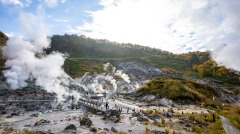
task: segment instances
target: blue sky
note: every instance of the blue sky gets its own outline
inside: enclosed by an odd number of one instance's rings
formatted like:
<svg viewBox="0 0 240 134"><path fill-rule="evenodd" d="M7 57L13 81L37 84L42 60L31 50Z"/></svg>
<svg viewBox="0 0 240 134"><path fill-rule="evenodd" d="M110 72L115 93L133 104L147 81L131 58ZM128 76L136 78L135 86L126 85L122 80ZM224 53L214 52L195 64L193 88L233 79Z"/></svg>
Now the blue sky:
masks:
<svg viewBox="0 0 240 134"><path fill-rule="evenodd" d="M51 6L51 2L48 3L44 1L38 0L34 0L27 2L27 0L1 0L0 9L0 30L6 33L19 34L21 34L21 30L19 24L18 17L20 12L26 12L30 13L37 14L39 5L43 8L44 16L44 21L45 25L49 28L50 34L66 34L65 30L67 29L71 29L73 27L78 25L82 25L84 22L91 21L91 17L88 15L87 11L96 10L102 7L97 3L100 1L96 0L74 0L58 1L52 0L53 2ZM4 2L7 1L9 2Z"/></svg>
<svg viewBox="0 0 240 134"><path fill-rule="evenodd" d="M107 39L111 41L116 41L122 43L133 43L158 48L176 53L181 53L191 51L198 51L213 50L222 46L223 44L239 46L240 38L240 14L240 0L0 0L0 30L10 35L22 35L21 27L19 24L19 15L23 12L31 13L39 17L39 12L38 8L41 7L42 12L40 16L44 19L44 23L48 30L50 35L55 34L82 34L94 38Z"/></svg>

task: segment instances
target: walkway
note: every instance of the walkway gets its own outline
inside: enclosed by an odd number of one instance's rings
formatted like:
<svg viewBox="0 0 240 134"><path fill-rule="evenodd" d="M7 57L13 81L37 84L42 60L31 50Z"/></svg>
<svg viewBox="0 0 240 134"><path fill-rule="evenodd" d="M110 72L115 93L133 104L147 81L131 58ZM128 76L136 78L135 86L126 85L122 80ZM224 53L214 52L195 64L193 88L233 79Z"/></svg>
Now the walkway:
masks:
<svg viewBox="0 0 240 134"><path fill-rule="evenodd" d="M223 127L227 134L240 134L240 132L233 126L229 120L229 119L226 118L222 116L220 116L222 123Z"/></svg>

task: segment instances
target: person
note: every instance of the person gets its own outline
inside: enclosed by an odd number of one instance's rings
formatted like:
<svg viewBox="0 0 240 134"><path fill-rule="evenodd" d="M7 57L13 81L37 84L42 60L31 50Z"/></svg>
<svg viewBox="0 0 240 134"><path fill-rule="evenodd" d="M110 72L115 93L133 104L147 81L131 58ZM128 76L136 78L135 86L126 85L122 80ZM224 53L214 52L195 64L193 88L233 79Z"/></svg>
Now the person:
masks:
<svg viewBox="0 0 240 134"><path fill-rule="evenodd" d="M213 122L217 121L215 119L215 114L212 114L213 120Z"/></svg>
<svg viewBox="0 0 240 134"><path fill-rule="evenodd" d="M108 101L106 101L105 107L106 105L106 109L107 111L109 106L108 105Z"/></svg>
<svg viewBox="0 0 240 134"><path fill-rule="evenodd" d="M72 94L71 99L71 109L74 109L74 105L73 100L74 102L74 96Z"/></svg>

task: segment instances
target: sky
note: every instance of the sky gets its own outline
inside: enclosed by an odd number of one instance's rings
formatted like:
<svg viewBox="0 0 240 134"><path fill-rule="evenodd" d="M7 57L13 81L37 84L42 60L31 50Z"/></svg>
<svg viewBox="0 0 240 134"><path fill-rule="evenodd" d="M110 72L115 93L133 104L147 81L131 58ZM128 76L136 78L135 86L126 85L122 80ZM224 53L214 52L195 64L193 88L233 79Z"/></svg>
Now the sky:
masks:
<svg viewBox="0 0 240 134"><path fill-rule="evenodd" d="M190 51L197 51L214 50L226 46L237 46L231 48L239 48L240 40L240 0L0 0L0 30L7 34L9 36L22 36L22 30L19 24L20 13L26 12L39 16L43 19L44 23L48 30L48 35L59 34L72 34L85 35L89 37L100 39L107 39L111 41L115 41L121 43L130 43L143 45L161 49L176 53L182 53ZM42 12L38 12L40 8ZM27 17L25 21L29 21Z"/></svg>

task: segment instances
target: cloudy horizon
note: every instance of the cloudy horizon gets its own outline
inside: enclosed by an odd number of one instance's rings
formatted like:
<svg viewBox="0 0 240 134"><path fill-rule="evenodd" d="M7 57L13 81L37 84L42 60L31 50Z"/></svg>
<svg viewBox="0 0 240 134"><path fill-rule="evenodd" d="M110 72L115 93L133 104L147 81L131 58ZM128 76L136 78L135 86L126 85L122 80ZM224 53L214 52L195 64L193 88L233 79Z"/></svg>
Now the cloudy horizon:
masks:
<svg viewBox="0 0 240 134"><path fill-rule="evenodd" d="M44 9L44 21L49 30L51 35L56 34L77 34L99 39L105 39L122 43L132 43L157 48L175 53L183 53L191 51L197 51L214 50L223 44L239 46L240 34L237 29L240 29L240 17L238 14L240 11L240 1L232 0L227 1L223 0L186 0L182 1L176 0L90 0L92 1L84 0L79 1L61 0L41 0L37 1L25 0L1 0L1 8L0 12L5 15L0 17L1 25L0 30L10 36L17 35L21 35L21 29L18 28L15 23L16 18L18 18L19 12L29 12L36 13L36 9L40 7ZM14 12L11 8L15 9Z"/></svg>

